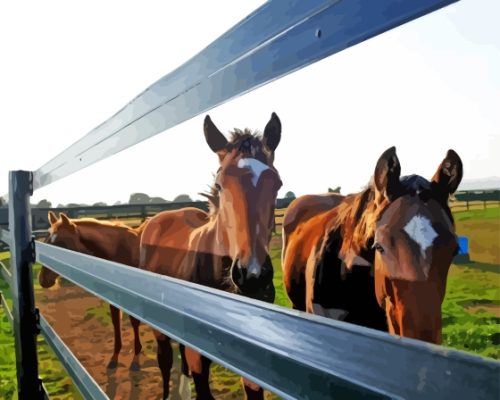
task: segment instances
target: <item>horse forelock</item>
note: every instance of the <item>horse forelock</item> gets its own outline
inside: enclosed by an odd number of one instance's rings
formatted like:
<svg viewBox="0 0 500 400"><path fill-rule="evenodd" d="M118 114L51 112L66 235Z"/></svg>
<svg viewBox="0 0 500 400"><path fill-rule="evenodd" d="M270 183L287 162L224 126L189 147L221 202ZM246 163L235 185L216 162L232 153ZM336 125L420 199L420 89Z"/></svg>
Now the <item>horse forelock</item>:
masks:
<svg viewBox="0 0 500 400"><path fill-rule="evenodd" d="M228 151L237 150L237 154L257 159L271 167L273 159L272 157L272 153L264 146L261 132L257 130L253 132L247 128L243 130L235 129L230 133L230 139L226 148Z"/></svg>
<svg viewBox="0 0 500 400"><path fill-rule="evenodd" d="M432 199L439 203L445 212L453 226L454 224L454 219L446 197L445 199L436 188L435 184L420 176L415 174L413 175L404 176L399 179L403 190L400 196L405 195L418 196L420 200L426 203Z"/></svg>

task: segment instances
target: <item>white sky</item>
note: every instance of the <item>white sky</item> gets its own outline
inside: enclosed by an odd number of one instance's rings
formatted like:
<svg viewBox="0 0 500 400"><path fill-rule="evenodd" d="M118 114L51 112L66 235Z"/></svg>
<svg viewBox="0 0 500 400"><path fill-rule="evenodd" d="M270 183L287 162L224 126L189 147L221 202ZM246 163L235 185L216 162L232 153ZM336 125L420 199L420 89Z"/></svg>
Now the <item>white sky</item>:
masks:
<svg viewBox="0 0 500 400"><path fill-rule="evenodd" d="M291 189L296 195L325 192L328 187L342 186L342 193L357 191L368 182L378 157L387 148L395 144L404 174L417 173L430 179L449 147L455 149L464 161L465 180L499 175L500 127L500 0L462 0L457 3L348 49L216 108L208 113L224 134L233 127L263 129L273 110L279 115L283 125L282 140L276 152L276 164L284 183L280 197ZM0 2L0 130L2 149L0 160L0 194L6 194L8 170L35 170L113 114L148 86L187 60L259 6L263 1L100 1L70 2L62 1ZM140 192L171 199L182 192L197 199L197 192L205 190L217 166L217 159L205 143L202 128L203 114L34 193L33 203L47 197L53 204L75 202L83 203L127 201L131 192Z"/></svg>

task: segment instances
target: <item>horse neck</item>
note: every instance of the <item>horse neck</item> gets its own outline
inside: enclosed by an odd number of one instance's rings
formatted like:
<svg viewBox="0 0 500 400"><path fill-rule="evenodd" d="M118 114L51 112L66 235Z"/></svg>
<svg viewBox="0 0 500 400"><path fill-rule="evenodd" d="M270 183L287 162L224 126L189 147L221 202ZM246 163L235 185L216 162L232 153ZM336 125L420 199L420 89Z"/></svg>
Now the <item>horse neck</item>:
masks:
<svg viewBox="0 0 500 400"><path fill-rule="evenodd" d="M85 246L89 252L98 257L110 260L115 260L119 252L123 253L127 250L131 250L138 246L138 237L132 230L125 227L109 225L91 224L79 224L77 226L80 237L80 240ZM118 245L123 242L127 243L124 247Z"/></svg>
<svg viewBox="0 0 500 400"><path fill-rule="evenodd" d="M215 214L211 220L204 225L196 229L195 228L196 235L200 238L200 242L198 245L200 251L218 256L229 256L229 244L226 233L220 218L219 214Z"/></svg>
<svg viewBox="0 0 500 400"><path fill-rule="evenodd" d="M228 246L225 246L220 243L217 220L213 219L204 225L193 230L190 236L190 247L186 253L184 261L182 274L198 283L227 291L228 275L229 268L227 268L230 264Z"/></svg>

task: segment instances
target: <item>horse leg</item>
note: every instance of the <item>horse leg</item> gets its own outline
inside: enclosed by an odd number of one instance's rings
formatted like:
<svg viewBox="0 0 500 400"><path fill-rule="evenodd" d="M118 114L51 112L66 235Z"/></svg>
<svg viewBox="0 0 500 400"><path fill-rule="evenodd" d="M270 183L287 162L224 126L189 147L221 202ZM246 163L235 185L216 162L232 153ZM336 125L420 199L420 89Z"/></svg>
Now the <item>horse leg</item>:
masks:
<svg viewBox="0 0 500 400"><path fill-rule="evenodd" d="M260 386L245 378L242 378L242 383L243 383L246 396L246 400L264 400L264 397L263 390Z"/></svg>
<svg viewBox="0 0 500 400"><path fill-rule="evenodd" d="M188 347L185 348L186 359L192 374L195 386L196 392L196 400L215 400L210 391L209 382L209 376L211 360L210 360L194 350Z"/></svg>
<svg viewBox="0 0 500 400"><path fill-rule="evenodd" d="M191 389L189 380L190 374L189 368L186 357L185 352L185 345L179 343L179 350L181 357L181 373L179 385L179 392L181 399L191 400Z"/></svg>
<svg viewBox="0 0 500 400"><path fill-rule="evenodd" d="M120 309L117 308L110 304L110 312L113 326L114 330L114 353L111 359L108 364L107 368L116 368L118 364L118 356L122 346L121 337L121 318L122 314Z"/></svg>
<svg viewBox="0 0 500 400"><path fill-rule="evenodd" d="M169 396L170 386L169 388L170 380L171 370L173 363L173 353L170 338L163 334L153 329L153 332L157 341L157 359L160 370L162 375L163 383L163 399L167 400Z"/></svg>
<svg viewBox="0 0 500 400"><path fill-rule="evenodd" d="M139 358L140 353L142 349L142 345L140 341L140 337L139 332L140 321L132 316L129 316L130 321L133 328L134 334L134 357L132 362L130 366L130 369L134 371L138 371L140 369Z"/></svg>
<svg viewBox="0 0 500 400"><path fill-rule="evenodd" d="M188 365L185 352L185 345L179 343L179 349L181 357L181 361L182 373L183 374L189 377L190 375L189 365Z"/></svg>

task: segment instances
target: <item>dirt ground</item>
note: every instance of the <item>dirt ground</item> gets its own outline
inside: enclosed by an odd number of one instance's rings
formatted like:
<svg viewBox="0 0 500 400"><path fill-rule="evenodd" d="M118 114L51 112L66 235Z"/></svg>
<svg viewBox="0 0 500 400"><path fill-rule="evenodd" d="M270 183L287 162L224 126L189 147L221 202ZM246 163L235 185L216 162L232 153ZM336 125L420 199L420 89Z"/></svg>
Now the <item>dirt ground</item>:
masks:
<svg viewBox="0 0 500 400"><path fill-rule="evenodd" d="M140 335L143 348L140 358L140 371L134 371L129 368L133 358L133 331L127 315L122 319L122 347L117 368L108 370L107 366L113 352L114 338L108 304L82 289L64 281L49 289L43 289L38 286L35 291L37 306L46 319L110 399L123 400L156 400L162 397L162 386L161 377L156 358L156 341L149 327L141 324ZM224 400L244 398L240 377L218 365L212 363L210 387L215 398ZM172 372L170 385L171 389L169 400L179 400L178 388L180 365L180 357L177 343L173 343L174 349L174 365ZM280 397L265 391L265 400L276 400ZM194 399L194 386L190 378L192 393Z"/></svg>
<svg viewBox="0 0 500 400"><path fill-rule="evenodd" d="M103 301L78 287L70 285L54 288L37 290L37 304L46 319L110 398L118 400L125 399L160 399L162 394L161 385L161 377L156 358L156 342L149 326L141 325L140 330L141 341L143 348L140 360L141 371L133 371L129 369L133 356L133 330L126 315L122 322L122 349L116 369L108 369L107 365L113 352L113 331L109 315L103 317L108 319L105 324L95 316L89 316L88 309L107 310L108 306ZM179 399L177 392L177 384L179 375L180 358L177 344L175 344L174 366L171 382L171 394L170 399Z"/></svg>

